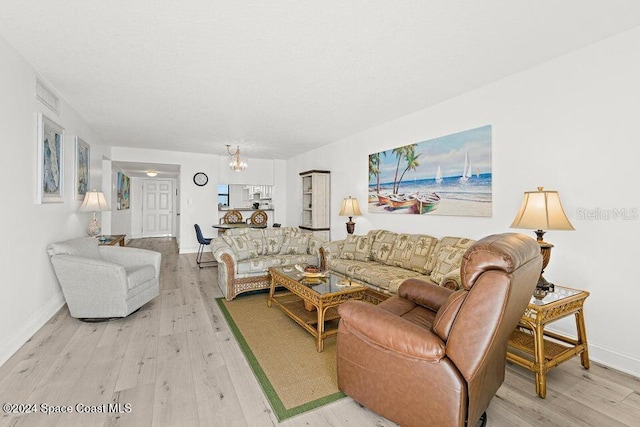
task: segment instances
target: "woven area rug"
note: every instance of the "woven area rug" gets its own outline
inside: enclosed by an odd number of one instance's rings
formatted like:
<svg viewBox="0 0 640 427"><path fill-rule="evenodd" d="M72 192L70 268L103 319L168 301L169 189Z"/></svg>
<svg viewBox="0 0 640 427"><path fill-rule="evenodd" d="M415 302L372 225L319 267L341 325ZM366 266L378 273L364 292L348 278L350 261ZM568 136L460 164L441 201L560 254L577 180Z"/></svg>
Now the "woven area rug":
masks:
<svg viewBox="0 0 640 427"><path fill-rule="evenodd" d="M315 338L276 307L267 308L267 294L261 293L250 295L240 296L231 301L220 298L216 300L249 364L258 380L278 419L282 420L319 407L344 397L337 387L336 356L336 335L326 339L323 352L318 353L316 349Z"/></svg>

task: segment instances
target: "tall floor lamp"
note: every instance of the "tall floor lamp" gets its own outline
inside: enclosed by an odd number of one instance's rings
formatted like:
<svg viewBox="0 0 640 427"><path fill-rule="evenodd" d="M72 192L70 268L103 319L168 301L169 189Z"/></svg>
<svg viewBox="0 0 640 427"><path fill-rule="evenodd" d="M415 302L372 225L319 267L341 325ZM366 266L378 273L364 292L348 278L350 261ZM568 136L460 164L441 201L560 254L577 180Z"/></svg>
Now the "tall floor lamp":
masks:
<svg viewBox="0 0 640 427"><path fill-rule="evenodd" d="M108 211L110 208L103 193L104 192L93 191L88 191L85 195L84 199L79 209L80 212L93 212L93 217L86 230L87 234L92 237L100 234L101 228L96 218L96 211Z"/></svg>
<svg viewBox="0 0 640 427"><path fill-rule="evenodd" d="M347 233L349 234L353 234L355 229L355 224L352 220L352 216L358 216L362 215L356 198L348 197L343 200L341 209L339 213L340 216L348 216L350 220L346 223Z"/></svg>
<svg viewBox="0 0 640 427"><path fill-rule="evenodd" d="M510 228L533 229L537 237L537 240L541 248L541 253L543 257L543 264L537 288L547 291L553 288L553 284L548 282L543 276L544 270L550 261L551 249L554 245L543 240L545 230L575 230L567 217L564 211L557 191L544 191L543 187L538 187L537 191L525 192L523 202Z"/></svg>

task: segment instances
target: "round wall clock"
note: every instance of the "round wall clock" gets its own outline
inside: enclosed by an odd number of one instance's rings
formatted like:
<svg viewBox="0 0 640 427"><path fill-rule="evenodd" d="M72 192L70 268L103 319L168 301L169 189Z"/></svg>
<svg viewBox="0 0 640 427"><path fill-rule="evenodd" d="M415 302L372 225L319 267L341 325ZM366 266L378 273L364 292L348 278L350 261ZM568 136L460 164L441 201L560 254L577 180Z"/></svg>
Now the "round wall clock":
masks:
<svg viewBox="0 0 640 427"><path fill-rule="evenodd" d="M199 186L203 186L207 184L208 180L208 178L206 174L202 172L199 172L194 175L193 180L195 184Z"/></svg>

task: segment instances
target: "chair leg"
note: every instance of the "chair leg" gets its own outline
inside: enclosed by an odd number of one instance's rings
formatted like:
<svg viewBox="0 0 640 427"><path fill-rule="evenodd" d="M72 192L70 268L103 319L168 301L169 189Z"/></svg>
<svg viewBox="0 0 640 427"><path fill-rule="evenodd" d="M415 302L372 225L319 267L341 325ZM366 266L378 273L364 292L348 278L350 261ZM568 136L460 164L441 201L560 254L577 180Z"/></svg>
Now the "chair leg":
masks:
<svg viewBox="0 0 640 427"><path fill-rule="evenodd" d="M204 245L200 244L198 250L196 258L196 262L199 267L201 263L201 259L203 251L203 246Z"/></svg>
<svg viewBox="0 0 640 427"><path fill-rule="evenodd" d="M203 262L202 259L203 254L205 245L204 244L200 244L196 258L196 262L199 268L217 267L217 261L207 261Z"/></svg>

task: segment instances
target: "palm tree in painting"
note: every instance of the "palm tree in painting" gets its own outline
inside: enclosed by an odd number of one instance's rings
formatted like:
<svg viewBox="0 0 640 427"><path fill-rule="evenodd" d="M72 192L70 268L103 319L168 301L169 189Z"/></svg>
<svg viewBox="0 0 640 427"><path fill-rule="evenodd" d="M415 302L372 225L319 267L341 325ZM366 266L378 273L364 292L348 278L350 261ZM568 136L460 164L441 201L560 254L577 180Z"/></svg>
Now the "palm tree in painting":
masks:
<svg viewBox="0 0 640 427"><path fill-rule="evenodd" d="M380 193L380 153L375 153L370 155L369 156L369 174L370 180L374 175L376 178L376 194Z"/></svg>
<svg viewBox="0 0 640 427"><path fill-rule="evenodd" d="M404 147L405 149L404 158L407 163L405 168L399 178L395 192L399 192L401 183L403 178L407 171L415 171L420 164L418 160L421 154L415 154L415 148L417 144L412 144L412 145Z"/></svg>
<svg viewBox="0 0 640 427"><path fill-rule="evenodd" d="M405 155L406 150L408 146L405 146L401 147L393 148L392 153L396 156L397 160L396 171L395 171L393 187L393 194L397 194L398 172L399 174L400 164L402 159Z"/></svg>

